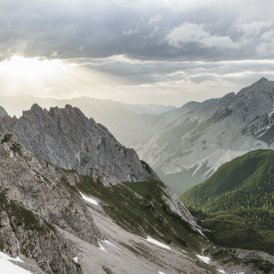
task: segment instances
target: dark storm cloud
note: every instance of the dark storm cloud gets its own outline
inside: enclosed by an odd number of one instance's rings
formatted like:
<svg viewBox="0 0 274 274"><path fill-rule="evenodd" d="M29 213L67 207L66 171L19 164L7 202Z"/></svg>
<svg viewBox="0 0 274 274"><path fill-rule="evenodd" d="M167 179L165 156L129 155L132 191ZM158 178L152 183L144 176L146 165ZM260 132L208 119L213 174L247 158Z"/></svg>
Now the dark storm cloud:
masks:
<svg viewBox="0 0 274 274"><path fill-rule="evenodd" d="M104 57L121 54L142 59L156 59L161 60L170 59L193 60L219 60L269 58L274 56L273 43L274 38L272 17L274 6L273 2L266 0L262 6L258 1L226 1L230 4L220 1L178 1L152 1L86 0L26 1L0 0L0 21L1 25L0 34L0 50L4 56L18 52L27 55L44 55L48 56L57 54L61 57Z"/></svg>

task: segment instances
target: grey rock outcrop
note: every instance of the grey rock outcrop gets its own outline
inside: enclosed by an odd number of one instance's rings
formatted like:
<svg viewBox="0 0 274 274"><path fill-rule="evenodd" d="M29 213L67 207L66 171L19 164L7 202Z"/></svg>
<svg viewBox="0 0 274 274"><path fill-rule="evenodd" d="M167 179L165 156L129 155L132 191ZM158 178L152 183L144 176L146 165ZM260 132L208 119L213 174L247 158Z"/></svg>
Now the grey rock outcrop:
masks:
<svg viewBox="0 0 274 274"><path fill-rule="evenodd" d="M78 182L79 178L77 173L63 171L59 168L43 160L37 158L22 146L14 136L1 128L0 133L0 174L1 212L0 222L1 224L1 237L0 242L1 250L9 253L14 256L21 253L28 257L35 259L40 266L49 273L81 273L73 259L75 252L71 246L55 228L57 226L90 243L96 245L98 244L97 239L100 234L96 228L89 210L77 191L72 186Z"/></svg>
<svg viewBox="0 0 274 274"><path fill-rule="evenodd" d="M8 116L8 114L4 108L0 106L0 118L7 116Z"/></svg>
<svg viewBox="0 0 274 274"><path fill-rule="evenodd" d="M154 172L145 162L139 160L138 156L133 149L129 149L121 145L105 127L96 123L93 119L89 119L77 108L68 105L63 109L56 107L49 110L43 109L36 104L29 111L25 111L19 119L7 117L2 121L6 128L17 136L21 143L36 155L62 168L76 170L82 174L91 176L95 181L99 180L105 184L115 184L126 181L130 182L143 181L150 179L159 179Z"/></svg>

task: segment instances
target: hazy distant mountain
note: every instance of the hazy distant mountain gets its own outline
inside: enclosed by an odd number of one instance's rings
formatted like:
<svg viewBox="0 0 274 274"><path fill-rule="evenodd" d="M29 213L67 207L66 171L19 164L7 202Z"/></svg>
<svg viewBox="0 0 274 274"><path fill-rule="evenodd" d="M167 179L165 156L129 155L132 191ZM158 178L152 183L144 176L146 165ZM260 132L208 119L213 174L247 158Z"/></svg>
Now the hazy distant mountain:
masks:
<svg viewBox="0 0 274 274"><path fill-rule="evenodd" d="M35 103L39 104L41 107L49 109L49 108L54 106L63 107L68 104L72 105L81 109L81 110L87 117L91 117L108 128L115 136L119 141L126 145L131 145L138 141L151 136L152 131L146 132L146 128L150 129L149 125L153 124L155 116L176 108L171 106L151 105L138 105L124 104L110 100L104 100L86 97L81 97L68 100L58 100L51 98L34 98L25 96L16 100L12 97L5 97L1 98L1 105L6 109L9 114L15 114L19 117L22 113L22 111L29 109Z"/></svg>
<svg viewBox="0 0 274 274"><path fill-rule="evenodd" d="M123 105L127 110L140 114L144 114L159 115L166 112L172 110L177 108L173 106L156 105L154 104L145 105L127 104L123 104Z"/></svg>
<svg viewBox="0 0 274 274"><path fill-rule="evenodd" d="M262 78L251 86L243 89L236 94L230 93L219 99L213 99L200 103L194 103L172 111L162 114L163 118L173 114L169 124L163 128L152 137L138 144L135 147L141 157L147 161L177 193L179 193L207 178L220 166L224 163L251 150L262 148L273 148L274 134L274 82ZM188 109L180 114L181 109Z"/></svg>

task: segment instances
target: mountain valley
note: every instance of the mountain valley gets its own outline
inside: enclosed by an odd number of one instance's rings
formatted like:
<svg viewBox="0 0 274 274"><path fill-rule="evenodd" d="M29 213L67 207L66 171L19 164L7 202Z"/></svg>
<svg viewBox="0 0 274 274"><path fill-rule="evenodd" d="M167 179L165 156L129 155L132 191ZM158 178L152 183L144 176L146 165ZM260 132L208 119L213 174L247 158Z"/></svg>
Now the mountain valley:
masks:
<svg viewBox="0 0 274 274"><path fill-rule="evenodd" d="M53 108L48 111L35 105L20 118L10 118L4 111L1 120L0 171L1 202L1 230L5 236L0 239L1 251L13 257L20 256L19 266L31 273L186 273L237 273L242 271L246 273L269 273L261 266L274 264L273 258L266 253L219 247L207 240L197 222L175 194L161 181L149 165L139 159L135 152L122 146L105 127L85 117L79 109L67 105L64 109ZM13 259L7 260L13 264Z"/></svg>

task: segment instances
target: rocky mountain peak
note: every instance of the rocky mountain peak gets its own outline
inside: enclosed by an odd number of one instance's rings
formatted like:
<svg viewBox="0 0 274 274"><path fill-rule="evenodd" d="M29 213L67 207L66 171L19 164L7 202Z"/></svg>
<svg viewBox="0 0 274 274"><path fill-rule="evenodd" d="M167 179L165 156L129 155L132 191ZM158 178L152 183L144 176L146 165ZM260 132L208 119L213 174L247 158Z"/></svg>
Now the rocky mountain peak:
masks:
<svg viewBox="0 0 274 274"><path fill-rule="evenodd" d="M133 149L129 149L120 144L110 132L103 126L96 123L93 119L89 119L77 108L67 105L63 108L55 107L49 109L51 110L42 109L38 104L34 104L30 110L24 112L22 117L12 122L8 121L4 122L4 126L9 130L15 134L26 148L33 152L37 156L65 169L74 169L84 175L90 175L95 181L99 180L106 184L114 184L127 181L131 182L138 181L144 181L150 179L159 179L153 171L147 164L139 160L138 156Z"/></svg>
<svg viewBox="0 0 274 274"><path fill-rule="evenodd" d="M270 89L274 87L274 82L267 79L268 78L263 77L261 78L250 86L251 89L256 89L260 91L268 90L270 87Z"/></svg>
<svg viewBox="0 0 274 274"><path fill-rule="evenodd" d="M4 108L0 106L0 118L7 116L8 114Z"/></svg>
<svg viewBox="0 0 274 274"><path fill-rule="evenodd" d="M261 78L250 86L244 88L239 91L238 95L240 95L240 96L249 94L252 96L253 96L259 93L265 93L265 92L274 94L274 83L273 81L269 81L267 78L263 77Z"/></svg>
<svg viewBox="0 0 274 274"><path fill-rule="evenodd" d="M31 110L31 111L36 112L44 110L36 103L32 105Z"/></svg>
<svg viewBox="0 0 274 274"><path fill-rule="evenodd" d="M263 77L261 78L256 82L253 84L264 84L270 82L267 78Z"/></svg>

